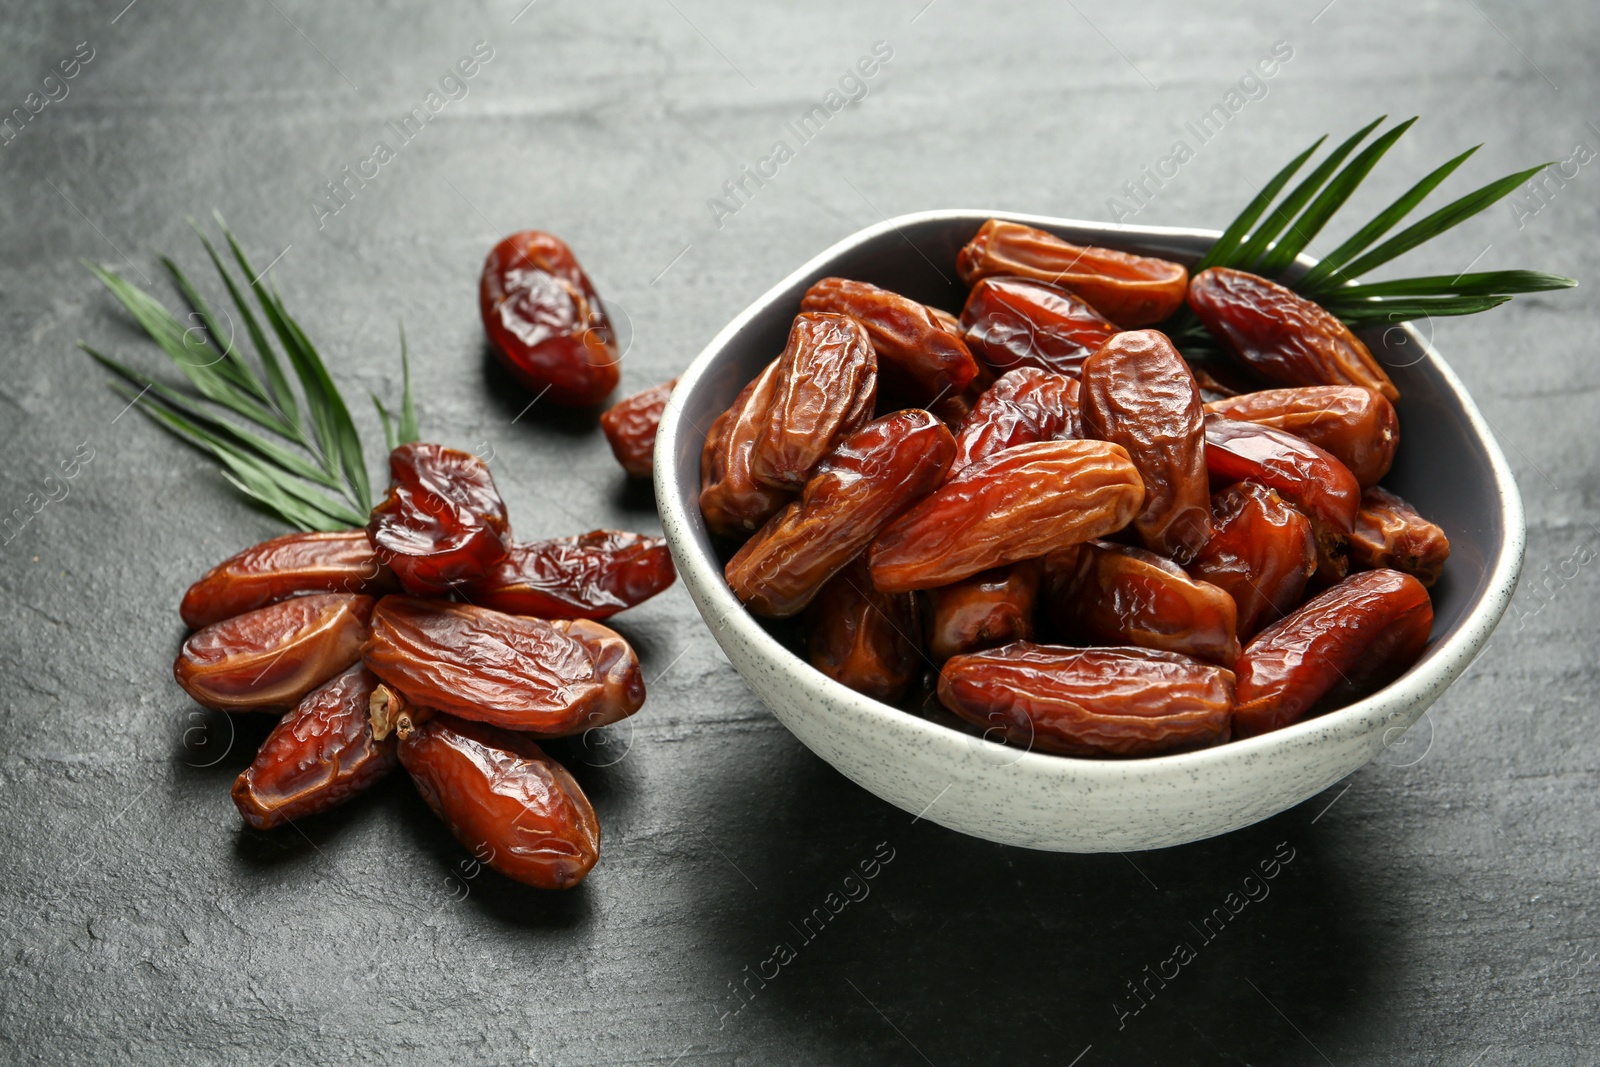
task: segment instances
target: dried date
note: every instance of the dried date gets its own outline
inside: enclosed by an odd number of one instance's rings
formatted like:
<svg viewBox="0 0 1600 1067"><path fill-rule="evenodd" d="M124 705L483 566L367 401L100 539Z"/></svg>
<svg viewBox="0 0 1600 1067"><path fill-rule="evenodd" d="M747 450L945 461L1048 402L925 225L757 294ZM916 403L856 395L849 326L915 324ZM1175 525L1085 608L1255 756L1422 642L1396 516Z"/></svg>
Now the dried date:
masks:
<svg viewBox="0 0 1600 1067"><path fill-rule="evenodd" d="M1289 432L1325 450L1349 468L1364 489L1377 484L1390 469L1399 440L1398 420L1392 404L1380 394L1360 386L1311 386L1264 390L1206 403L1206 411L1234 420L1252 422Z"/></svg>
<svg viewBox="0 0 1600 1067"><path fill-rule="evenodd" d="M963 422L957 441L957 454L950 470L954 473L979 460L1017 444L1082 437L1079 413L1080 382L1064 375L1032 368L1020 368L1003 375L978 399Z"/></svg>
<svg viewBox="0 0 1600 1067"><path fill-rule="evenodd" d="M1273 489L1318 524L1319 547L1340 541L1351 532L1362 492L1353 474L1331 454L1291 433L1252 423L1232 420L1218 415L1205 416L1205 460L1213 482L1224 484L1248 479Z"/></svg>
<svg viewBox="0 0 1600 1067"><path fill-rule="evenodd" d="M959 331L954 331L930 308L893 292L867 283L829 276L813 284L801 300L802 312L837 313L856 319L864 327L882 372L894 368L914 382L924 402L963 390L977 373L977 365Z"/></svg>
<svg viewBox="0 0 1600 1067"><path fill-rule="evenodd" d="M700 509L710 531L721 536L747 536L785 506L795 495L787 490L774 489L754 479L751 470L752 452L770 406L781 371L781 361L775 360L739 394L731 406L713 422L702 450Z"/></svg>
<svg viewBox="0 0 1600 1067"><path fill-rule="evenodd" d="M802 489L824 456L840 441L871 420L876 399L877 359L866 329L853 318L835 314L801 313L794 321L785 351L779 358L779 371L750 456L750 472L757 481L779 490L796 491Z"/></svg>
<svg viewBox="0 0 1600 1067"><path fill-rule="evenodd" d="M1030 560L982 572L952 584L927 590L927 642L929 657L939 665L953 656L984 650L1020 640L1032 640L1035 635L1035 616L1041 587L1042 561Z"/></svg>
<svg viewBox="0 0 1600 1067"><path fill-rule="evenodd" d="M809 660L818 671L856 691L880 701L891 702L899 699L917 677L925 662L919 640L920 619L916 599L912 594L883 594L873 588L864 556L859 556L828 581L805 611Z"/></svg>
<svg viewBox="0 0 1600 1067"><path fill-rule="evenodd" d="M214 566L188 589L179 608L185 625L197 629L294 596L321 592L347 592L378 596L397 588L394 575L380 563L365 532L359 530L286 534L255 545Z"/></svg>
<svg viewBox="0 0 1600 1067"><path fill-rule="evenodd" d="M969 348L998 373L1028 366L1076 378L1084 361L1120 329L1082 299L1057 286L1017 277L986 277L972 287L960 319Z"/></svg>
<svg viewBox="0 0 1600 1067"><path fill-rule="evenodd" d="M505 557L510 530L505 506L486 464L475 455L435 444L415 443L398 446L390 455L391 485L387 497L372 510L366 532L379 559L391 568L407 592L424 595L435 594L479 580Z"/></svg>
<svg viewBox="0 0 1600 1067"><path fill-rule="evenodd" d="M1450 553L1449 541L1441 528L1425 519L1405 500L1381 488L1373 487L1364 491L1355 521L1354 531L1348 543L1348 555L1353 565L1360 570L1388 568L1412 575L1428 588L1436 582Z"/></svg>
<svg viewBox="0 0 1600 1067"><path fill-rule="evenodd" d="M654 442L662 414L676 384L675 378L625 398L601 414L600 426L617 461L629 476L642 479L650 477L653 469Z"/></svg>
<svg viewBox="0 0 1600 1067"><path fill-rule="evenodd" d="M1317 567L1317 545L1311 521L1271 489L1253 481L1240 481L1221 490L1212 497L1213 535L1187 569L1191 576L1225 590L1236 603L1238 637L1247 640L1263 626L1276 621L1300 602L1308 580Z"/></svg>
<svg viewBox="0 0 1600 1067"><path fill-rule="evenodd" d="M586 618L603 619L650 598L673 584L676 574L665 539L620 531L598 530L581 535L510 546L506 559L467 592L469 601L480 606L503 612L552 619Z"/></svg>

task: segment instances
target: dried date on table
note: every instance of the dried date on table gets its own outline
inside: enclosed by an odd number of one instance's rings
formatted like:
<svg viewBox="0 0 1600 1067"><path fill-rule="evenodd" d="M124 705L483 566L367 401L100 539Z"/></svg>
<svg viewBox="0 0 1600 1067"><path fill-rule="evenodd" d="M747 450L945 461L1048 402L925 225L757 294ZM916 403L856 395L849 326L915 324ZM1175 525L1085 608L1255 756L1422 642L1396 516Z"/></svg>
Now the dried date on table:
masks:
<svg viewBox="0 0 1600 1067"><path fill-rule="evenodd" d="M661 538L620 531L596 530L582 535L511 545L505 560L469 589L467 599L474 604L499 611L551 619L579 618L602 619L649 599L672 584L676 574L666 542Z"/></svg>
<svg viewBox="0 0 1600 1067"><path fill-rule="evenodd" d="M926 590L928 656L938 665L955 655L969 653L1022 640L1031 640L1035 635L1035 615L1041 586L1042 560L1030 560L981 572L949 585Z"/></svg>
<svg viewBox="0 0 1600 1067"><path fill-rule="evenodd" d="M873 588L864 556L860 555L828 581L807 608L805 616L810 663L825 675L858 692L881 701L893 702L903 695L926 664L920 645L920 621L916 598L911 594L883 594Z"/></svg>
<svg viewBox="0 0 1600 1067"><path fill-rule="evenodd" d="M1195 277L1189 287L1188 304L1206 327L1233 354L1270 380L1288 386L1353 385L1375 390L1391 402L1398 400L1399 392L1368 349L1341 320L1317 304L1272 281L1241 271L1213 266Z"/></svg>
<svg viewBox="0 0 1600 1067"><path fill-rule="evenodd" d="M1192 578L1173 561L1139 548L1105 542L1089 542L1081 548L1075 573L1053 594L1052 615L1069 644L1133 646L1173 652L1231 667L1240 654L1234 599L1220 587Z"/></svg>
<svg viewBox="0 0 1600 1067"><path fill-rule="evenodd" d="M1178 263L1098 247L1073 245L1047 232L1017 223L990 219L958 254L957 271L969 286L994 275L1013 276L1060 286L1088 302L1098 313L1128 329L1150 325L1168 318L1183 302L1188 283L1188 270Z"/></svg>
<svg viewBox="0 0 1600 1067"><path fill-rule="evenodd" d="M649 478L652 474L655 437L662 414L676 384L675 378L625 398L601 414L600 426L617 461L628 475L635 478Z"/></svg>
<svg viewBox="0 0 1600 1067"><path fill-rule="evenodd" d="M572 776L526 736L445 715L435 715L421 724L399 743L399 757L425 801L474 857L509 878L541 889L567 889L581 882L599 859L600 827L592 806Z"/></svg>
<svg viewBox="0 0 1600 1067"><path fill-rule="evenodd" d="M1375 485L1390 469L1399 441L1399 424L1394 408L1381 394L1359 386L1307 386L1264 390L1206 403L1206 411L1231 419L1252 422L1289 432L1327 451L1346 466L1364 489Z"/></svg>
<svg viewBox="0 0 1600 1067"><path fill-rule="evenodd" d="M771 617L790 617L805 608L821 586L867 546L888 524L941 483L955 452L955 441L943 424L925 410L906 409L878 419L844 440L823 462L800 498L772 519L728 561L724 573L734 593L754 613Z"/></svg>
<svg viewBox="0 0 1600 1067"><path fill-rule="evenodd" d="M940 702L963 719L1021 749L1075 756L1113 755L1146 756L1209 746L1229 739L1235 677L1229 670L1172 653L1136 648L1065 648L1020 641L989 652L954 657L942 668L938 688Z"/></svg>
<svg viewBox="0 0 1600 1067"><path fill-rule="evenodd" d="M1359 570L1389 568L1415 576L1425 587L1431 587L1439 576L1450 553L1449 541L1441 528L1425 519L1404 499L1379 487L1372 487L1363 493L1348 551L1351 562Z"/></svg>
<svg viewBox="0 0 1600 1067"><path fill-rule="evenodd" d="M568 246L555 236L536 230L511 234L493 248L486 259L480 281L480 312L492 351L525 388L557 404L579 406L599 404L618 383L620 356L609 319L596 291Z"/></svg>
<svg viewBox="0 0 1600 1067"><path fill-rule="evenodd" d="M773 488L753 479L751 465L754 444L763 427L781 372L781 360L775 360L739 393L732 405L712 423L702 450L700 509L710 531L721 536L743 536L753 532L794 497L793 492Z"/></svg>
<svg viewBox="0 0 1600 1067"><path fill-rule="evenodd" d="M312 593L339 592L381 595L396 588L395 576L380 563L364 530L286 534L255 545L214 566L188 589L179 608L185 624L194 630L294 596Z"/></svg>
<svg viewBox="0 0 1600 1067"><path fill-rule="evenodd" d="M824 457L837 443L872 419L877 389L877 358L866 330L857 320L838 314L802 313L795 318L785 350L779 359L779 372L750 455L750 472L757 481L781 490L799 491Z"/></svg>
<svg viewBox="0 0 1600 1067"><path fill-rule="evenodd" d="M801 300L801 311L843 314L852 317L862 324L884 372L891 366L905 373L923 394L923 402L962 391L977 373L977 364L959 332L950 330L934 310L899 294L864 282L829 276L813 284Z"/></svg>
<svg viewBox="0 0 1600 1067"><path fill-rule="evenodd" d="M1239 481L1212 495L1213 535L1187 569L1193 577L1223 589L1233 598L1237 612L1237 633L1246 641L1262 627L1276 621L1300 602L1308 580L1317 567L1317 546L1311 521L1271 489L1252 481Z"/></svg>
<svg viewBox="0 0 1600 1067"><path fill-rule="evenodd" d="M976 461L1017 444L1082 437L1079 410L1080 384L1075 378L1034 368L1020 368L1005 374L977 399L963 423L957 441L957 453L951 469L953 474Z"/></svg>
<svg viewBox="0 0 1600 1067"><path fill-rule="evenodd" d="M361 653L369 669L413 704L543 737L567 736L620 720L638 710L646 696L636 656L624 640L610 629L589 620L554 621L510 615L471 605L386 596L372 614L371 637Z"/></svg>
<svg viewBox="0 0 1600 1067"><path fill-rule="evenodd" d="M1126 450L1144 482L1145 498L1133 525L1145 547L1186 563L1210 537L1210 492L1205 459L1204 410L1197 385L1187 364L1162 332L1149 330L1118 333L1085 362L1081 377L1084 436L1119 444Z"/></svg>
<svg viewBox="0 0 1600 1067"><path fill-rule="evenodd" d="M198 703L217 710L271 710L292 707L310 692L357 661L375 603L372 597L355 594L312 594L286 600L215 623L192 634L182 647L173 668L177 683Z"/></svg>
<svg viewBox="0 0 1600 1067"><path fill-rule="evenodd" d="M1121 446L1100 441L1067 440L1025 444L1006 449L963 469L882 533L870 549L870 564L875 584L880 590L899 592L943 586L991 568L1038 557L1122 529L1137 511L1145 493L1137 471Z"/></svg>
<svg viewBox="0 0 1600 1067"><path fill-rule="evenodd" d="M1430 634L1433 612L1428 593L1414 577L1386 569L1357 573L1319 595L1261 633L1247 645L1237 667L1238 682L1234 732L1247 738L1278 729L1297 721L1335 688L1355 698L1402 673L1420 657Z"/></svg>
<svg viewBox="0 0 1600 1067"><path fill-rule="evenodd" d="M1082 299L1057 286L1018 277L986 277L972 287L962 312L961 322L969 348L999 374L1021 367L1032 367L1076 378L1085 360L1120 329Z"/></svg>
<svg viewBox="0 0 1600 1067"><path fill-rule="evenodd" d="M510 532L506 508L486 464L474 454L427 443L407 443L390 453L391 486L385 499L373 509L366 530L378 559L389 566L407 591L422 595L437 594L478 580L505 558Z"/></svg>
<svg viewBox="0 0 1600 1067"><path fill-rule="evenodd" d="M236 780L231 795L246 823L260 831L331 809L363 791L393 770L397 761L394 737L376 741L368 719L368 704L377 680L359 663L306 695L272 730L248 768Z"/></svg>

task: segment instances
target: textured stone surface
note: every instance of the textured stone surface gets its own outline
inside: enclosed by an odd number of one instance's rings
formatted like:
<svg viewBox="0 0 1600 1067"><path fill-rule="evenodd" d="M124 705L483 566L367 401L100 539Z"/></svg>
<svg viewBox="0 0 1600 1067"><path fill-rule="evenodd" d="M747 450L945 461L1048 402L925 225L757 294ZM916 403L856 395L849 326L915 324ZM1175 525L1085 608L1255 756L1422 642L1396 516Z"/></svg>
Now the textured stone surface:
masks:
<svg viewBox="0 0 1600 1067"><path fill-rule="evenodd" d="M8 1061L700 1063L1092 1063L1583 1064L1596 1059L1597 912L1596 553L1600 551L1596 323L1586 291L1527 299L1478 319L1437 323L1433 334L1495 426L1525 492L1530 536L1524 588L1489 650L1391 756L1283 817L1205 844L1131 857L1043 855L965 839L879 803L812 757L765 712L714 648L681 588L619 619L653 679L650 704L609 750L563 747L604 821L604 858L580 890L550 897L457 866L464 856L403 779L295 834L242 831L226 790L263 729L245 721L217 764L229 723L196 716L169 678L181 589L210 563L280 528L240 504L206 461L131 414L72 343L80 337L153 371L162 363L77 262L84 256L163 287L158 253L207 273L184 217L220 209L275 278L352 397L397 391L396 318L410 337L425 434L451 445L488 451L523 537L656 524L648 492L627 487L590 421L535 408L487 362L473 298L480 257L502 232L535 225L564 235L632 329L624 389L669 377L741 307L806 257L880 216L932 206L991 206L1093 218L1281 39L1295 54L1136 216L1139 222L1221 225L1285 156L1322 131L1345 132L1377 113L1424 116L1351 209L1374 208L1459 148L1482 141L1457 190L1599 141L1593 4L1528 15L1514 4L1413 5L1006 5L1003 18L955 0L766 11L699 0L637 6L557 3L218 4L6 4L0 109L16 108L84 40L95 57L0 153L0 514L19 507L83 441L95 450L66 495L1 540L0 859L0 1054ZM1520 217L1503 206L1406 259L1413 274L1530 265L1593 281L1599 182L1593 163ZM334 216L316 219L323 183L359 162L477 41L493 45L491 61ZM894 55L809 144L787 129L881 39ZM706 201L782 139L797 151L720 229ZM1196 929L1282 841L1294 859L1210 940ZM803 921L876 853L893 857L825 924ZM1183 940L1195 954L1140 1010L1129 992ZM754 975L782 941L794 954L764 985Z"/></svg>

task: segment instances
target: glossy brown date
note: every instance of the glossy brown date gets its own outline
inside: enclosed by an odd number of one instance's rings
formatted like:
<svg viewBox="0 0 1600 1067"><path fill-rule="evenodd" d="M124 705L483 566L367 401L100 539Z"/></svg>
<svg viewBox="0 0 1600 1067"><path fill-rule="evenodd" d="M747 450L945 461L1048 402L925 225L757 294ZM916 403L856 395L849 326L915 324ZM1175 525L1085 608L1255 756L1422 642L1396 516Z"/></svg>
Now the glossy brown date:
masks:
<svg viewBox="0 0 1600 1067"><path fill-rule="evenodd" d="M390 456L391 486L386 498L373 509L366 531L378 559L391 568L406 591L422 595L436 594L479 580L505 558L510 531L506 508L486 464L475 455L435 444L413 443L394 448Z"/></svg>
<svg viewBox="0 0 1600 1067"><path fill-rule="evenodd" d="M371 637L361 651L366 667L413 704L547 738L565 736L620 720L638 710L646 697L637 659L622 637L590 620L547 620L507 614L471 605L392 596L381 599L371 617Z"/></svg>
<svg viewBox="0 0 1600 1067"><path fill-rule="evenodd" d="M867 546L888 524L941 483L955 453L955 441L943 424L925 410L905 409L876 420L845 439L823 462L799 500L768 521L728 562L724 573L731 588L754 614L788 618L805 608L823 584Z"/></svg>
<svg viewBox="0 0 1600 1067"><path fill-rule="evenodd" d="M347 531L295 533L273 538L238 553L207 571L185 594L179 610L186 626L197 629L294 596L328 591L382 595L397 588L394 575L380 563L364 530Z"/></svg>
<svg viewBox="0 0 1600 1067"><path fill-rule="evenodd" d="M1369 388L1392 402L1400 397L1397 389L1367 348L1343 322L1317 304L1272 281L1242 271L1213 267L1198 274L1189 286L1188 304L1206 327L1229 350L1256 371L1275 382L1288 386L1351 385Z"/></svg>
<svg viewBox="0 0 1600 1067"><path fill-rule="evenodd" d="M1449 541L1441 528L1425 519L1405 500L1381 488L1373 487L1364 491L1355 521L1355 529L1347 545L1350 562L1359 570L1388 568L1412 575L1426 587L1431 587L1439 577L1450 552Z"/></svg>
<svg viewBox="0 0 1600 1067"><path fill-rule="evenodd" d="M1276 621L1300 602L1308 580L1317 567L1317 546L1311 521L1271 489L1252 481L1240 481L1221 490L1212 497L1213 536L1186 568L1193 577L1225 590L1233 599L1237 610L1237 633L1246 641L1265 625Z"/></svg>
<svg viewBox="0 0 1600 1067"><path fill-rule="evenodd" d="M1254 423L1231 420L1218 415L1205 416L1205 460L1213 482L1224 484L1247 479L1271 488L1321 526L1317 530L1320 548L1328 538L1337 541L1351 532L1362 492L1353 474L1331 454L1293 434Z"/></svg>
<svg viewBox="0 0 1600 1067"><path fill-rule="evenodd" d="M1204 410L1197 385L1186 363L1163 333L1151 330L1119 333L1105 343L1083 366L1081 408L1085 436L1122 445L1138 470L1146 491L1142 506L1132 523L1143 545L1183 563L1190 559L1211 536L1209 485L1205 455Z"/></svg>
<svg viewBox="0 0 1600 1067"><path fill-rule="evenodd" d="M1035 635L1035 616L1041 587L1042 561L1030 560L982 572L949 585L927 590L927 652L935 664L941 664L953 656L984 650L1020 640L1032 640Z"/></svg>
<svg viewBox="0 0 1600 1067"><path fill-rule="evenodd" d="M883 594L873 588L864 556L859 556L826 583L805 611L809 658L812 665L828 677L862 694L887 703L900 699L926 664L920 648L920 621L916 598L911 594Z"/></svg>
<svg viewBox="0 0 1600 1067"><path fill-rule="evenodd" d="M872 419L877 389L877 359L865 328L853 318L835 314L803 313L795 318L785 351L779 358L779 372L750 455L750 472L757 481L780 490L800 491L831 448Z"/></svg>
<svg viewBox="0 0 1600 1067"><path fill-rule="evenodd" d="M954 473L979 460L1017 444L1082 437L1079 413L1080 382L1071 377L1030 367L1010 371L999 378L977 400L964 420L957 441L957 454L950 470Z"/></svg>
<svg viewBox="0 0 1600 1067"><path fill-rule="evenodd" d="M573 777L528 737L445 715L436 715L421 724L399 743L399 758L429 806L476 859L512 879L542 889L567 889L581 882L599 858L600 828L593 808Z"/></svg>
<svg viewBox="0 0 1600 1067"><path fill-rule="evenodd" d="M596 530L582 535L511 545L506 558L465 594L470 603L502 612L552 619L588 618L601 620L650 598L673 584L676 574L666 542L661 538L620 531Z"/></svg>
<svg viewBox="0 0 1600 1067"><path fill-rule="evenodd" d="M1354 698L1408 669L1424 651L1434 617L1427 590L1413 577L1388 569L1360 572L1310 600L1282 620L1262 631L1245 649L1237 667L1238 683L1234 725L1237 735L1250 738L1296 722L1336 687Z"/></svg>
<svg viewBox="0 0 1600 1067"><path fill-rule="evenodd" d="M991 568L1036 557L1122 529L1137 511L1145 493L1138 472L1121 446L1100 441L1066 440L1017 445L964 468L883 532L871 548L870 563L875 585L882 591L899 592L943 586Z"/></svg>
<svg viewBox="0 0 1600 1067"><path fill-rule="evenodd" d="M801 311L847 315L862 324L878 359L880 371L897 370L914 382L923 402L962 391L977 373L977 364L958 330L953 332L931 309L896 293L859 281L829 276L812 285L801 301Z"/></svg>
<svg viewBox="0 0 1600 1067"><path fill-rule="evenodd" d="M943 667L938 684L938 697L946 707L969 722L1021 749L1077 756L1147 756L1207 746L1229 740L1235 678L1229 670L1172 653L1136 648L1071 648L1037 645L1023 640L989 652L954 657Z"/></svg>
<svg viewBox="0 0 1600 1067"><path fill-rule="evenodd" d="M492 351L525 388L560 405L588 406L600 403L618 384L620 358L607 314L591 283L568 246L552 234L526 230L505 238L489 252L480 279L480 312Z"/></svg>
<svg viewBox="0 0 1600 1067"><path fill-rule="evenodd" d="M1067 642L1076 645L1133 646L1177 653L1230 667L1240 654L1235 604L1230 594L1215 585L1194 579L1170 560L1140 548L1104 542L1089 542L1081 547L1076 571L1056 594L1051 613Z"/></svg>
<svg viewBox="0 0 1600 1067"><path fill-rule="evenodd" d="M292 707L309 692L357 662L374 606L374 598L356 594L313 594L295 597L209 625L191 635L181 649L173 668L176 681L198 704L218 710L266 710Z"/></svg>
<svg viewBox="0 0 1600 1067"><path fill-rule="evenodd" d="M712 423L702 450L700 509L710 531L721 536L745 536L757 529L794 497L794 493L764 485L751 475L752 452L770 406L781 371L781 361L775 360L739 393L732 405Z"/></svg>
<svg viewBox="0 0 1600 1067"><path fill-rule="evenodd" d="M644 479L652 476L654 443L661 416L676 384L675 378L625 398L601 414L600 426L617 461L629 476Z"/></svg>
<svg viewBox="0 0 1600 1067"><path fill-rule="evenodd" d="M957 271L968 286L996 275L1015 276L1059 286L1087 301L1098 313L1127 329L1150 325L1166 319L1183 304L1188 282L1188 270L1178 263L1098 247L1073 245L1051 234L1017 223L990 219L958 254Z"/></svg>
<svg viewBox="0 0 1600 1067"><path fill-rule="evenodd" d="M1058 286L1016 277L987 277L972 287L960 319L969 348L1000 374L1021 367L1033 367L1076 378L1084 361L1120 329L1083 300Z"/></svg>
<svg viewBox="0 0 1600 1067"><path fill-rule="evenodd" d="M1234 420L1252 422L1289 432L1329 452L1349 469L1363 489L1374 485L1390 470L1399 440L1399 424L1393 405L1379 393L1359 386L1310 386L1264 390L1206 403L1206 411Z"/></svg>
<svg viewBox="0 0 1600 1067"><path fill-rule="evenodd" d="M366 789L392 771L397 761L395 739L376 740L368 720L368 704L377 680L359 663L306 695L272 730L249 767L235 781L231 795L246 824L262 831L333 808Z"/></svg>

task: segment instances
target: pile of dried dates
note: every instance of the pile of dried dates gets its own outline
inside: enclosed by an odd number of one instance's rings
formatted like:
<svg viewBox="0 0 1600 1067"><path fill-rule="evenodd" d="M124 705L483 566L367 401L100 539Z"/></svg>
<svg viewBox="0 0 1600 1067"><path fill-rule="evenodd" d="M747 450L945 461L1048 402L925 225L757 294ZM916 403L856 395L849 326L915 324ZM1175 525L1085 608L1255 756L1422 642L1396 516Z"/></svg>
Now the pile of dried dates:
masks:
<svg viewBox="0 0 1600 1067"><path fill-rule="evenodd" d="M1181 264L1068 242L1024 225L991 219L960 252L956 268L970 290L959 318L863 281L824 277L805 293L785 347L711 426L702 452L700 508L709 529L735 546L724 570L733 593L759 617L800 620L811 664L859 693L957 718L1020 747L1075 756L1141 756L1189 750L1265 733L1375 690L1416 662L1432 629L1429 592L1450 550L1444 532L1380 485L1398 447L1397 390L1367 348L1337 317L1269 279L1218 267L1191 277ZM1193 369L1159 328L1186 305L1231 360L1226 374Z"/></svg>
<svg viewBox="0 0 1600 1067"><path fill-rule="evenodd" d="M185 593L180 613L192 630L173 667L179 686L204 707L230 712L264 711L283 715L233 789L233 799L248 825L265 830L327 810L403 766L430 807L477 858L513 879L542 888L567 888L581 881L599 858L600 831L595 812L573 777L537 744L617 722L639 710L646 696L639 663L627 640L598 621L655 595L676 580L668 549L660 538L605 530L539 542L514 541L506 508L487 466L475 455L428 443L409 443L389 455L391 485L364 530L284 535L248 549L215 566ZM604 397L617 382L616 354L594 292L564 244L544 233L517 234L491 252L484 276L484 316L494 348L524 379L563 403L588 404ZM650 443L630 424L620 438L648 470Z"/></svg>

